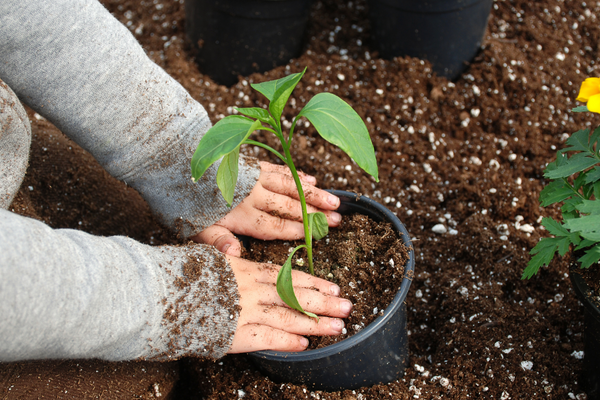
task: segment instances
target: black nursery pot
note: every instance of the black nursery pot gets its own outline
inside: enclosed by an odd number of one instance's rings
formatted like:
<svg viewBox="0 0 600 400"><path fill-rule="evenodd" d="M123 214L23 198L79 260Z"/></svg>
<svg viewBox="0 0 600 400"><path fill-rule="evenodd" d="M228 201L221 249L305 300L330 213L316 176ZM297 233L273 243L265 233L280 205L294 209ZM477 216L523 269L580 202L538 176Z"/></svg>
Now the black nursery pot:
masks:
<svg viewBox="0 0 600 400"><path fill-rule="evenodd" d="M438 75L453 79L459 76L477 53L481 45L491 8L492 0L370 0L369 5L374 48L379 51L381 57L389 59L400 56L409 56L427 60L431 62L433 69Z"/></svg>
<svg viewBox="0 0 600 400"><path fill-rule="evenodd" d="M358 333L342 341L323 348L301 352L260 351L249 354L257 366L275 382L284 383L304 384L311 390L333 391L356 388L394 381L402 376L408 362L408 343L405 300L414 274L414 253L408 232L398 218L384 206L366 197L344 191L330 190L342 200L338 211L342 214L358 213L366 215L377 221L384 221L392 223L395 229L400 232L404 243L410 250L409 259L405 267L405 275L397 294L382 315Z"/></svg>
<svg viewBox="0 0 600 400"><path fill-rule="evenodd" d="M309 15L310 0L185 0L186 32L196 54L196 61L201 72L210 76L215 82L229 86L236 83L239 75L245 76L255 72L263 72L287 63L291 59L298 56L301 52L304 34Z"/></svg>
<svg viewBox="0 0 600 400"><path fill-rule="evenodd" d="M579 300L583 303L585 310L584 347L583 372L583 386L588 396L588 400L600 400L600 308L598 307L599 301L592 298L593 293L581 274L577 271L576 267L572 267L570 277Z"/></svg>

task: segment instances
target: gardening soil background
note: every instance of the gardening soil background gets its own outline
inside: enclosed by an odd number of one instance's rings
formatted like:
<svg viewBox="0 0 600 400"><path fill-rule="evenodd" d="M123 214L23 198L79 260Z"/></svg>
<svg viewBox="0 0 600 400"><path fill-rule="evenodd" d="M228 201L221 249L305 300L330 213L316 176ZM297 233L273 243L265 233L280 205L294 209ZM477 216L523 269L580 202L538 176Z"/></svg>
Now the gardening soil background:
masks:
<svg viewBox="0 0 600 400"><path fill-rule="evenodd" d="M543 170L571 132L600 122L592 116L571 113L580 84L588 76L599 76L600 2L495 0L481 52L455 82L433 75L427 62L408 58L380 60L370 45L367 1L320 0L313 4L303 53L283 67L245 77L230 89L216 84L196 68L186 42L183 0L103 0L107 8L132 31L152 59L178 80L207 110L213 122L233 112L231 106L265 106L265 98L250 89L249 83L279 78L309 67L284 115L288 122L315 93L331 91L350 103L364 119L373 139L382 181L376 184L341 152L318 137L313 127L301 123L296 145L298 167L317 177L320 187L356 191L382 203L399 216L413 238L416 257L415 277L407 301L411 360L403 378L390 384L335 393L315 392L290 384L277 384L264 377L242 356L228 356L216 362L187 359L179 362L179 381L172 391L172 378L161 392L145 381L144 398L156 397L223 399L395 399L430 398L551 399L586 398L580 385L583 344L583 311L570 285L567 260L558 260L528 282L520 279L531 249L546 233L539 224L543 215L557 215L558 209L541 210L537 198L543 184ZM81 229L99 235L125 235L153 245L177 242L152 216L146 204L134 190L108 176L93 159L42 118L30 111L33 133L30 168L12 210L44 221L53 227ZM118 398L133 377L125 373L119 380L112 376L109 398ZM276 163L270 154L248 147L245 152ZM260 137L275 147L272 137ZM155 383L166 381L158 372ZM7 385L0 392L10 398ZM66 392L55 398L70 398Z"/></svg>

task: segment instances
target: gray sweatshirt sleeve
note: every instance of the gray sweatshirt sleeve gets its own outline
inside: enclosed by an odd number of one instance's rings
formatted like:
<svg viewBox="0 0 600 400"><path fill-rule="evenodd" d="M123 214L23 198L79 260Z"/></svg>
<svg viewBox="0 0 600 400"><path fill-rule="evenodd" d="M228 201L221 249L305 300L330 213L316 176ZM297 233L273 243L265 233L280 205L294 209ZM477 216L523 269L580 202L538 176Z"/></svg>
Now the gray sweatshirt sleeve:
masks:
<svg viewBox="0 0 600 400"><path fill-rule="evenodd" d="M211 124L204 108L189 95L184 88L148 58L131 33L96 0L0 1L0 78L9 85L21 100L56 125L59 129L92 154L109 173L138 190L164 224L178 231L182 237L189 237L217 221L230 210L219 193L215 181L218 164L214 165L197 184L191 182L190 159L199 141ZM242 157L240 161L240 173L233 207L249 194L258 179L259 167L255 160Z"/></svg>
<svg viewBox="0 0 600 400"><path fill-rule="evenodd" d="M150 247L124 237L96 237L80 231L64 229L54 230L40 222L0 209L0 241L2 248L0 255L0 338L0 361L63 358L98 358L117 361L135 359L167 360L186 355L220 358L229 349L237 323L239 311L235 279L224 256L210 246L202 245Z"/></svg>

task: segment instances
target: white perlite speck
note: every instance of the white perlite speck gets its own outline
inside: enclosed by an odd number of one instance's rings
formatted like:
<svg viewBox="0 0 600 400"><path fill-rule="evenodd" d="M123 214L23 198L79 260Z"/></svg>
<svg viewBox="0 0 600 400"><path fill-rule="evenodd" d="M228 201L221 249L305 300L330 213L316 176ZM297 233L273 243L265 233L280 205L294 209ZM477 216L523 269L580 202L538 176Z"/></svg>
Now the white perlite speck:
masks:
<svg viewBox="0 0 600 400"><path fill-rule="evenodd" d="M526 371L531 370L533 367L533 362L529 361L522 361L521 364L521 368Z"/></svg>
<svg viewBox="0 0 600 400"><path fill-rule="evenodd" d="M574 351L571 355L576 358L576 359L581 360L584 358L584 351Z"/></svg>
<svg viewBox="0 0 600 400"><path fill-rule="evenodd" d="M437 224L431 228L434 233L443 234L447 232L447 229L444 224Z"/></svg>

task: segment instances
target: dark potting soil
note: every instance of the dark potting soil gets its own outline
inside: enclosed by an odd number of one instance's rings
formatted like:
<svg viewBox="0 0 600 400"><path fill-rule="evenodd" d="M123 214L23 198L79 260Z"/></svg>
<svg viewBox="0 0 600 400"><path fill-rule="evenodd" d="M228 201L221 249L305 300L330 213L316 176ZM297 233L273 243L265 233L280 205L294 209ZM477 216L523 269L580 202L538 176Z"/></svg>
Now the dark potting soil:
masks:
<svg viewBox="0 0 600 400"><path fill-rule="evenodd" d="M326 90L342 96L366 120L379 161L381 181L375 184L342 153L318 137L312 127L301 127L295 149L299 167L318 178L321 187L356 191L383 203L400 217L412 236L416 254L416 273L407 301L411 361L403 378L389 384L335 393L314 392L291 384L276 384L262 375L242 356L228 356L216 362L186 359L179 362L181 380L173 395L179 398L235 399L424 399L441 398L540 399L585 399L580 383L583 345L583 310L568 279L568 260L558 260L527 282L519 278L529 258L528 252L546 232L540 226L541 217L558 215L558 208L540 209L537 198L544 183L543 171L570 132L598 124L598 116L571 113L580 83L588 76L599 76L600 8L599 2L495 0L481 51L461 77L452 82L432 74L428 63L406 57L383 61L369 47L368 1L315 0L309 23L306 45L301 55L278 69L244 78L231 88L218 85L197 70L185 43L183 1L102 0L112 13L130 28L152 58L180 82L206 108L214 123L231 111L231 106L264 106L264 98L249 88L249 83L278 78L309 67L284 114L288 122L312 95ZM30 113L34 135L30 166L18 199L10 209L42 220L54 227L68 227L102 235L127 235L148 244L176 243L175 239L159 225L137 193L106 174L91 157L67 139L51 125ZM124 378L114 379L107 374L110 398L119 398L128 381ZM276 162L268 153L249 148L243 151ZM11 381L2 380L1 395L10 398ZM100 396L92 391L75 399ZM259 138L275 146L274 140L265 135ZM58 398L75 398L63 390Z"/></svg>
<svg viewBox="0 0 600 400"><path fill-rule="evenodd" d="M344 320L346 332L338 336L309 337L309 349L317 349L340 341L360 331L381 315L397 293L404 277L405 266L408 260L408 250L399 235L389 223L377 223L365 215L356 214L345 217L339 227L331 230L327 237L314 243L313 252L315 275L335 283L341 288L341 296L353 302L353 309L350 315ZM292 249L304 242L264 241L251 239L248 248L243 257L258 262L271 262L282 266ZM295 254L292 263L294 268L308 272L306 253L302 250Z"/></svg>

